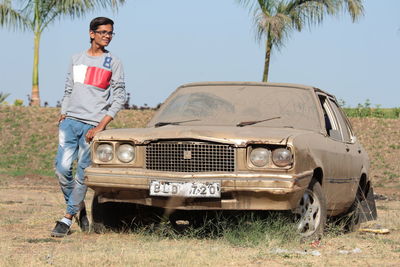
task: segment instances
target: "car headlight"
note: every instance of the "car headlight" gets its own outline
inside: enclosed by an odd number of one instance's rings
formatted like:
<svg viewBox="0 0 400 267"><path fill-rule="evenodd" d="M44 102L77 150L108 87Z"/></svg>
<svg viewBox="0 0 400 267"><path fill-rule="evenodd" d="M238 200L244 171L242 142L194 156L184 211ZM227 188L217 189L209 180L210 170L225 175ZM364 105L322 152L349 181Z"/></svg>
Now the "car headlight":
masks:
<svg viewBox="0 0 400 267"><path fill-rule="evenodd" d="M255 148L257 149L253 149L250 154L250 160L253 165L257 167L263 167L267 165L269 161L270 152L268 149L264 148Z"/></svg>
<svg viewBox="0 0 400 267"><path fill-rule="evenodd" d="M131 162L135 157L135 149L132 145L128 144L123 144L118 147L117 154L118 159L122 162L127 163Z"/></svg>
<svg viewBox="0 0 400 267"><path fill-rule="evenodd" d="M272 160L275 165L281 167L285 167L292 164L293 162L293 157L292 153L289 149L285 148L281 148L273 150L272 155Z"/></svg>
<svg viewBox="0 0 400 267"><path fill-rule="evenodd" d="M103 162L107 162L112 160L113 158L113 148L111 144L101 144L97 147L96 151L96 155L99 160Z"/></svg>

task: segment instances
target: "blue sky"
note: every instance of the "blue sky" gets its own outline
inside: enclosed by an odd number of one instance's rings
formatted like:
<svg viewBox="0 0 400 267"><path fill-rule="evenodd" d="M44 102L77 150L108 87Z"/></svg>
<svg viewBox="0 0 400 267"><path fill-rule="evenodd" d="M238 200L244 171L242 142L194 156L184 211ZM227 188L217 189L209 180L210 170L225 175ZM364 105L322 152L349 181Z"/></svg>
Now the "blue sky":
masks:
<svg viewBox="0 0 400 267"><path fill-rule="evenodd" d="M88 25L91 19L96 16L108 16L114 20L116 35L108 48L123 61L126 77L127 92L131 95L130 104L154 106L163 101L175 88L184 83L202 81L261 81L265 46L255 41L252 17L247 10L232 0L135 0L129 0L127 4L116 13L102 11L91 13L83 18L74 20L67 18L62 19L49 26L42 35L40 55L40 93L42 104L46 101L53 107L63 96L65 75L71 55L89 48ZM384 107L399 107L400 91L399 80L400 62L400 0L365 0L365 17L353 24L348 15L324 19L323 24L293 35L286 43L285 47L279 51L275 50L272 57L270 77L271 82L299 83L315 86L334 94L338 99L344 100L347 106L355 106L369 99L373 105L380 105ZM33 35L29 32L22 33L0 28L2 58L0 92L12 94L6 100L11 103L16 99L23 99L25 106L31 89L31 78L33 55Z"/></svg>

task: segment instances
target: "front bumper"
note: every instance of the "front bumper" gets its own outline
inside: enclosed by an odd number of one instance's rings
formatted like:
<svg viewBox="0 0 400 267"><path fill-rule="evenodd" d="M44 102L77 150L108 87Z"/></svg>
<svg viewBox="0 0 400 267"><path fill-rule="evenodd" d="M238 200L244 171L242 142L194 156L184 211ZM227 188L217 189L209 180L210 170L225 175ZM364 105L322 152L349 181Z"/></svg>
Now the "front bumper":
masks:
<svg viewBox="0 0 400 267"><path fill-rule="evenodd" d="M298 202L311 180L313 172L309 171L293 175L277 173L250 173L246 172L226 173L176 173L146 170L142 169L110 168L89 167L85 171L85 183L91 188L95 190L100 202L114 201L115 202L129 202L144 205L168 208L191 210L200 210L204 209L221 210L293 210L297 206ZM216 199L212 198L200 198L156 197L149 195L149 185L151 180L176 181L220 182L221 186L221 198Z"/></svg>

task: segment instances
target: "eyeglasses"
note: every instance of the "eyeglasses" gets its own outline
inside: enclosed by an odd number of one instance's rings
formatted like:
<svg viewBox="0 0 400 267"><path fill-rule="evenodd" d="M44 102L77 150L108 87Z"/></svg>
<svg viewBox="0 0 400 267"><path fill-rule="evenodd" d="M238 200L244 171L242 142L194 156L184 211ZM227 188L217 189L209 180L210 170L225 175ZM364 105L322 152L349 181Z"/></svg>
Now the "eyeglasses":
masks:
<svg viewBox="0 0 400 267"><path fill-rule="evenodd" d="M115 32L111 31L93 31L96 33L102 35L100 36L105 36L107 35L111 37L113 37L115 34Z"/></svg>

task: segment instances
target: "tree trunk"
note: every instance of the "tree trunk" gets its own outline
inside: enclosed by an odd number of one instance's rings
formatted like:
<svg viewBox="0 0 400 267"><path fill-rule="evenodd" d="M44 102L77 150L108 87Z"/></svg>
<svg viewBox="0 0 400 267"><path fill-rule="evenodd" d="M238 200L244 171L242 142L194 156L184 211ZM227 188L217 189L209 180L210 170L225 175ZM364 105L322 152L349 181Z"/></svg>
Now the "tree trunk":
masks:
<svg viewBox="0 0 400 267"><path fill-rule="evenodd" d="M264 66L263 78L262 81L264 82L268 82L269 68L270 63L270 59L272 47L272 43L271 38L269 32L268 33L266 41L266 50Z"/></svg>
<svg viewBox="0 0 400 267"><path fill-rule="evenodd" d="M34 34L34 52L33 67L32 82L32 86L31 101L30 105L35 106L40 106L39 85L39 50L41 34L40 32L35 31Z"/></svg>

